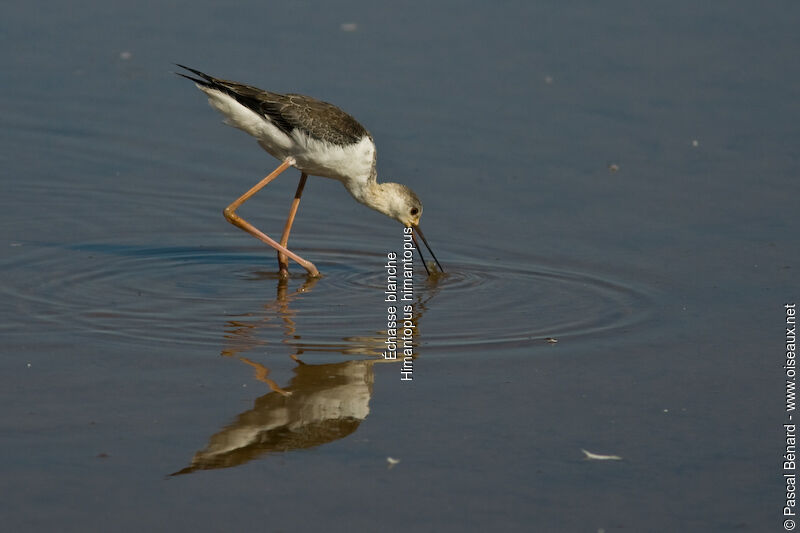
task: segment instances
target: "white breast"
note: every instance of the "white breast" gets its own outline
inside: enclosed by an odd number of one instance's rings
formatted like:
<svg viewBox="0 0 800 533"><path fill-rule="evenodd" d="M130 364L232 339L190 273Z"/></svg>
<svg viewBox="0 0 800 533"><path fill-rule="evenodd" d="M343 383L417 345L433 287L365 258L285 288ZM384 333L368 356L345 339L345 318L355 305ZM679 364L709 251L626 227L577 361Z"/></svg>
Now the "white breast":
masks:
<svg viewBox="0 0 800 533"><path fill-rule="evenodd" d="M359 184L368 180L372 172L374 163L375 147L373 142L368 136L364 136L359 142L347 145L338 145L316 139L307 135L297 128L292 135L296 148L295 157L297 161L296 167L309 174L336 179L350 186Z"/></svg>

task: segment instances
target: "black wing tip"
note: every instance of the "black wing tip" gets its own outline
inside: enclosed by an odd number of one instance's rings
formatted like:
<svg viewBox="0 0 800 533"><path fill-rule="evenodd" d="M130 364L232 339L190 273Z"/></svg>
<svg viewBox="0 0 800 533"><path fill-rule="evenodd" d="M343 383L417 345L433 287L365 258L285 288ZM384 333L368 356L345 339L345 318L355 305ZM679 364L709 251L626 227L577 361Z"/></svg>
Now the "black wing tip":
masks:
<svg viewBox="0 0 800 533"><path fill-rule="evenodd" d="M203 72L193 68L178 63L174 63L174 65L186 70L187 70L201 77L210 81L212 78L208 75Z"/></svg>
<svg viewBox="0 0 800 533"><path fill-rule="evenodd" d="M209 83L204 80L199 79L179 72L175 72L173 73L177 75L185 78L197 84L204 85L210 85Z"/></svg>
<svg viewBox="0 0 800 533"><path fill-rule="evenodd" d="M182 73L178 72L174 72L175 74L190 80L201 85L206 86L212 86L216 84L216 80L212 77L200 71L184 65L176 63L174 65L189 71L195 74L203 79L201 79Z"/></svg>

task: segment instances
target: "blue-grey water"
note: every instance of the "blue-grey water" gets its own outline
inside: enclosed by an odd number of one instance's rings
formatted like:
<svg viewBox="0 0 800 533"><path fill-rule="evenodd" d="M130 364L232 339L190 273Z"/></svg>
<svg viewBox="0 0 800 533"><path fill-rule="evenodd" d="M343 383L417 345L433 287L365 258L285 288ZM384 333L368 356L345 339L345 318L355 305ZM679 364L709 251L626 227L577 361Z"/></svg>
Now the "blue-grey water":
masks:
<svg viewBox="0 0 800 533"><path fill-rule="evenodd" d="M800 82L800 9L795 2L479 2L246 2L229 5L200 1L148 5L114 1L10 3L0 8L0 340L0 517L5 531L773 531L783 524L784 304L797 300ZM385 254L402 246L401 225L359 205L333 180L309 179L289 246L317 264L325 276L309 281L294 263L290 280L280 283L273 251L225 222L220 211L278 164L249 137L225 125L191 83L172 74L176 62L275 91L304 93L338 104L367 127L377 142L379 178L411 185L426 205L421 225L448 274L428 279L418 263L415 281L413 382L402 381L400 363L386 364L380 354L387 336ZM240 212L270 234L280 232L299 176L292 169L244 205ZM586 460L583 449L623 460Z"/></svg>

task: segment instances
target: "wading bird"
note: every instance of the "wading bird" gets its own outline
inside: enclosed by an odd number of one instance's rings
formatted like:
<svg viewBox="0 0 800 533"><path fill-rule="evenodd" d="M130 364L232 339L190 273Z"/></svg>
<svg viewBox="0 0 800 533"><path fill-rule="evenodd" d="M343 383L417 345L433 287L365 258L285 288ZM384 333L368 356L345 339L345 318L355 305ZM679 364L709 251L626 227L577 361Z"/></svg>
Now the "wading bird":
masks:
<svg viewBox="0 0 800 533"><path fill-rule="evenodd" d="M396 183L377 183L376 148L370 133L351 116L334 105L300 94L279 94L236 82L219 79L183 65L177 65L197 76L175 73L194 82L208 97L210 105L226 117L226 123L255 137L262 148L282 162L276 169L223 210L228 221L266 243L278 251L278 262L281 276L288 276L288 257L297 262L312 276L318 276L319 272L313 263L304 259L287 248L288 239L308 174L339 180L357 201L413 229L414 241L426 270L430 274L416 239L416 233L420 236L441 271L443 270L419 227L422 205L416 194L407 186ZM280 242L274 240L238 215L235 210L290 166L300 169L301 177Z"/></svg>

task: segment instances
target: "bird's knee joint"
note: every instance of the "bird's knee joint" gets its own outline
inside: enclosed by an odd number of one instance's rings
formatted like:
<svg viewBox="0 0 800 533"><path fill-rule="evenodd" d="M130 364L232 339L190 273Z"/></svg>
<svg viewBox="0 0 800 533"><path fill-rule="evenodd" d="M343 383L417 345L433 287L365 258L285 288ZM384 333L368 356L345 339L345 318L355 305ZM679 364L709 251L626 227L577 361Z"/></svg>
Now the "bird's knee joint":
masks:
<svg viewBox="0 0 800 533"><path fill-rule="evenodd" d="M233 223L238 217L235 212L235 208L231 207L233 206L228 206L223 210L223 214L226 219L230 222Z"/></svg>

